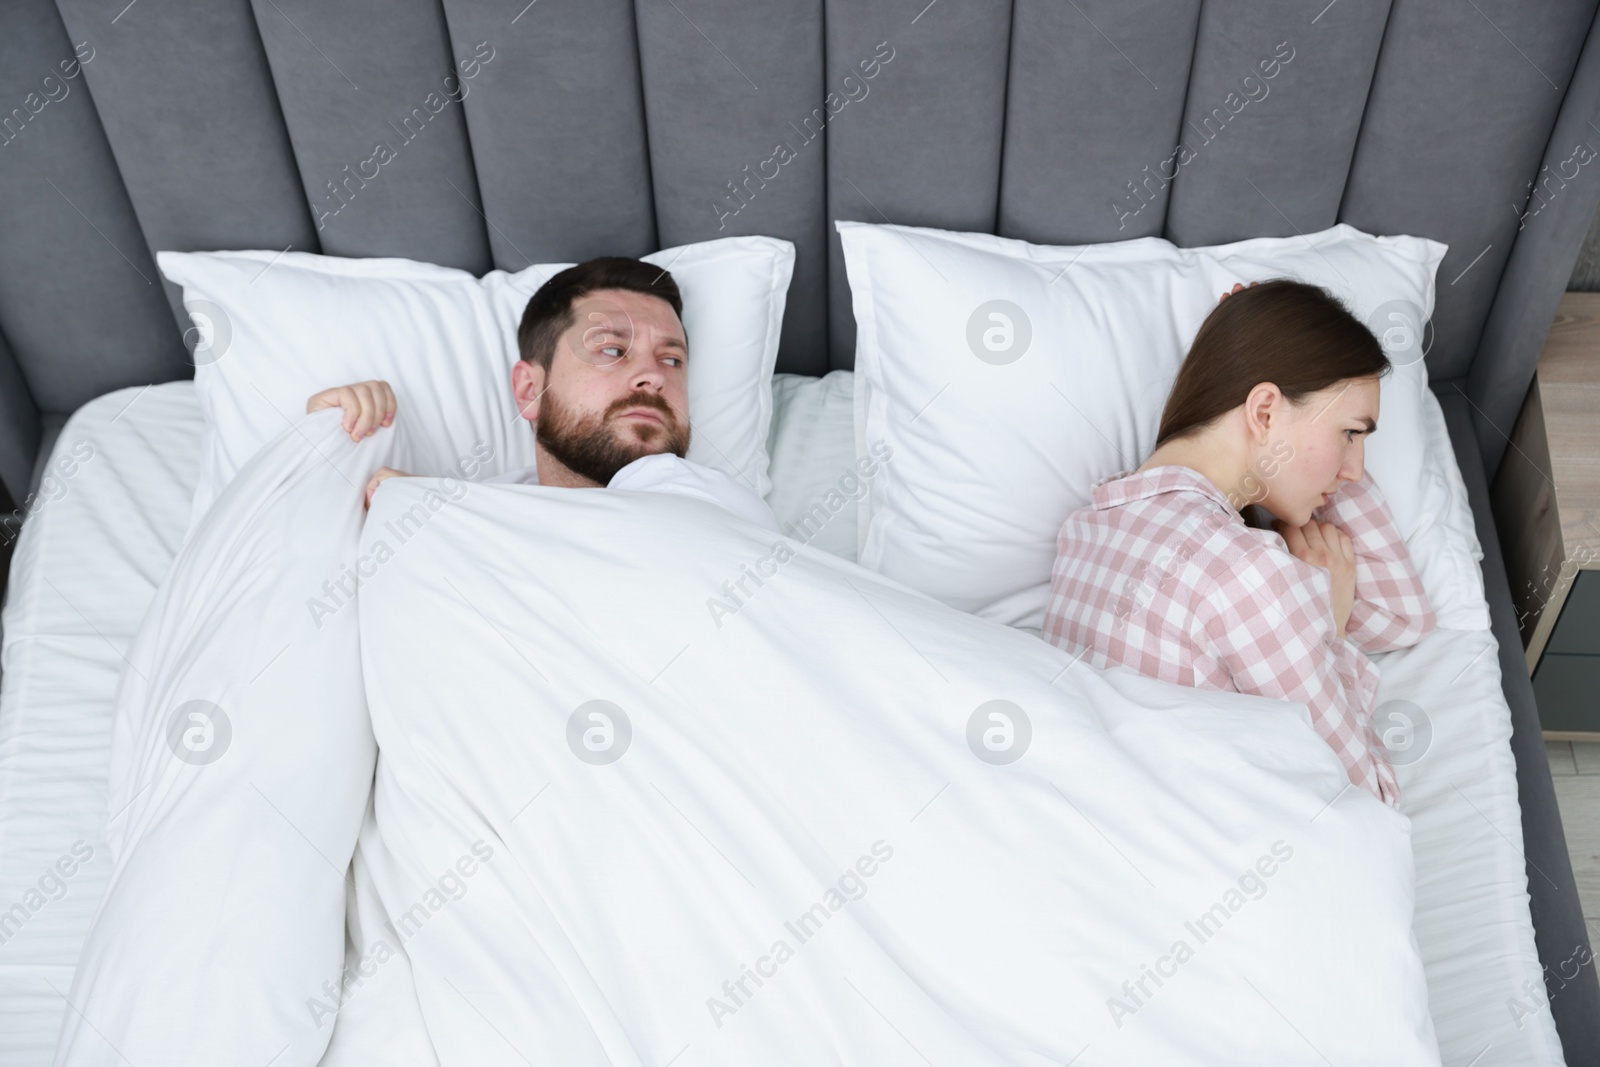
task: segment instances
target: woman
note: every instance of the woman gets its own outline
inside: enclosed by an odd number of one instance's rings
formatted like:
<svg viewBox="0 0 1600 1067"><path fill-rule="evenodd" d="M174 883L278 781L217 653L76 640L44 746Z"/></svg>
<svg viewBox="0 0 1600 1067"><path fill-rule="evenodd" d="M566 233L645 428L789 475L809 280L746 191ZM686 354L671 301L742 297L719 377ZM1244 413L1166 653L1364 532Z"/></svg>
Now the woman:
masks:
<svg viewBox="0 0 1600 1067"><path fill-rule="evenodd" d="M1433 629L1436 618L1383 497L1363 471L1364 440L1377 426L1380 378L1391 366L1373 334L1323 289L1293 281L1275 280L1227 293L1197 334L1166 403L1153 454L1136 470L1098 482L1090 505L1067 518L1059 537L1044 636L1100 666L1122 665L1165 681L1304 702L1318 732L1339 756L1351 782L1395 806L1400 795L1395 776L1371 724L1379 672L1364 654L1412 645ZM1241 514L1253 504L1274 516L1270 529L1253 528Z"/></svg>

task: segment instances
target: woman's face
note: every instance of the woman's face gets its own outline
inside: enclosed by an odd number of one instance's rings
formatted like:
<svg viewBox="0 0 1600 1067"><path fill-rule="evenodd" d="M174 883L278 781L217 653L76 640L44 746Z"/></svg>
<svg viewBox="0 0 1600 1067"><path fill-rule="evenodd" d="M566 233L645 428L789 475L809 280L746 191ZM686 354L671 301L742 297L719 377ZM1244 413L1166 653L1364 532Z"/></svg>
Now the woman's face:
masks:
<svg viewBox="0 0 1600 1067"><path fill-rule="evenodd" d="M1254 461L1261 483L1265 490L1259 502L1276 517L1297 527L1309 521L1313 510L1322 506L1346 482L1358 481L1363 474L1365 438L1376 429L1379 407L1379 384L1376 378L1349 379L1304 397L1300 403L1284 402L1281 406L1282 419L1275 419L1265 450Z"/></svg>

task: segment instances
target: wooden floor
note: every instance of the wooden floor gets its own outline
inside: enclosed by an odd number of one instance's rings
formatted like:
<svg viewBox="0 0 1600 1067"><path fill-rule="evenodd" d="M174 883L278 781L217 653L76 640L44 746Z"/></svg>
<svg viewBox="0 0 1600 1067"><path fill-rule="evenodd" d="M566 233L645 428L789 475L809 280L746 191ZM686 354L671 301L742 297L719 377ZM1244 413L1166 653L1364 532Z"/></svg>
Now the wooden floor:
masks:
<svg viewBox="0 0 1600 1067"><path fill-rule="evenodd" d="M1592 944L1600 944L1600 743L1556 742L1546 741L1546 750L1554 780L1568 847Z"/></svg>

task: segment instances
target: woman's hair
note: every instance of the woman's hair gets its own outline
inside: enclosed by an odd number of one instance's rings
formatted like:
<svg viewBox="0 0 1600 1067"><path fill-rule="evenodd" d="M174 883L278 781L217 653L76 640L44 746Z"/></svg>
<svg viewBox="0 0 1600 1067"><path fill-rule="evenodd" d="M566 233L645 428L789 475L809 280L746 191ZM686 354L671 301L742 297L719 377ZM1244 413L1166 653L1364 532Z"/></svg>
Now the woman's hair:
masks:
<svg viewBox="0 0 1600 1067"><path fill-rule="evenodd" d="M1383 376L1392 368L1376 336L1340 302L1321 287L1286 279L1276 279L1252 286L1224 298L1203 322L1176 377L1160 423L1156 445L1196 431L1245 402L1251 389L1263 382L1274 383L1291 402L1300 403L1307 395L1349 379Z"/></svg>

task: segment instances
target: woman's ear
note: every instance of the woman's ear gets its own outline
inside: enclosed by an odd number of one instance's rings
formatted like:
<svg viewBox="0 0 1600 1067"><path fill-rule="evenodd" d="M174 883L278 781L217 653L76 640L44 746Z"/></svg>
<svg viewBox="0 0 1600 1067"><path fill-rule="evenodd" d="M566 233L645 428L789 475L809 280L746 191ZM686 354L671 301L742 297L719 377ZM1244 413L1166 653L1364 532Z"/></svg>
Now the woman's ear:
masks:
<svg viewBox="0 0 1600 1067"><path fill-rule="evenodd" d="M1261 382L1252 388L1243 406L1246 428L1252 442L1265 446L1275 419L1282 419L1284 397L1279 387L1270 382Z"/></svg>
<svg viewBox="0 0 1600 1067"><path fill-rule="evenodd" d="M547 372L541 365L525 360L518 360L513 366L511 375L513 392L519 414L523 418L531 422L537 422L540 403L545 387Z"/></svg>

